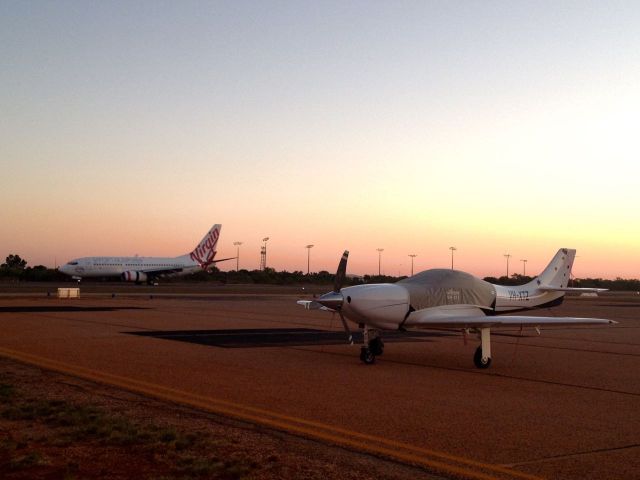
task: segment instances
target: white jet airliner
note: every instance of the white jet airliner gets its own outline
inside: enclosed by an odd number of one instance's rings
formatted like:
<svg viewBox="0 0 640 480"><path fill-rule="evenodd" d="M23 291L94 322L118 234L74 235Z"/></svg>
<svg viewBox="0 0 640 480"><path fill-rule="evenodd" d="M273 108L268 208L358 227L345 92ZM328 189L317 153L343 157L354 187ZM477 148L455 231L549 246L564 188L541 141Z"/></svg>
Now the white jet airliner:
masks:
<svg viewBox="0 0 640 480"><path fill-rule="evenodd" d="M220 235L221 225L216 223L192 252L176 257L87 257L75 259L60 267L60 271L78 280L87 277L119 277L125 281L139 284L143 282L153 283L157 277L165 275L185 275L210 268L214 263L229 260L236 257L214 260L216 253L216 246Z"/></svg>
<svg viewBox="0 0 640 480"><path fill-rule="evenodd" d="M618 323L612 320L589 318L498 315L502 313L549 307L562 303L566 292L599 292L607 289L573 288L567 287L576 250L563 248L559 250L545 270L530 282L521 286L504 286L492 284L464 272L446 269L427 270L393 284L368 284L341 288L346 272L348 251L344 252L337 271L333 292L327 293L312 301L302 300L297 302L309 309L322 309L338 312L350 343L354 344L346 318L363 328L364 344L361 348L360 359L367 364L374 363L375 357L383 353L384 345L380 334L381 330L403 330L410 328L456 329L466 334L469 330L479 333L480 343L474 355L474 363L479 368L488 368L491 363L490 333L492 328L533 326L538 330L542 326L554 326L608 324Z"/></svg>

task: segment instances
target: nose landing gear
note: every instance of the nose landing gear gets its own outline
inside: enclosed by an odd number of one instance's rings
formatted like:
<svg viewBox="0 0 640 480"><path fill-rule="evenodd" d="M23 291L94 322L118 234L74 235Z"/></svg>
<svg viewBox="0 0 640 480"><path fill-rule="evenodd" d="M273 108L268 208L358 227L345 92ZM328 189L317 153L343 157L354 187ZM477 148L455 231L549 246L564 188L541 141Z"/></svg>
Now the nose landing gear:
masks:
<svg viewBox="0 0 640 480"><path fill-rule="evenodd" d="M369 348L365 346L362 346L361 349L360 356L360 360L367 365L375 363L375 356Z"/></svg>
<svg viewBox="0 0 640 480"><path fill-rule="evenodd" d="M375 357L383 354L384 350L384 343L378 330L371 329L365 326L363 332L364 344L361 348L360 359L364 364L373 364L375 361Z"/></svg>

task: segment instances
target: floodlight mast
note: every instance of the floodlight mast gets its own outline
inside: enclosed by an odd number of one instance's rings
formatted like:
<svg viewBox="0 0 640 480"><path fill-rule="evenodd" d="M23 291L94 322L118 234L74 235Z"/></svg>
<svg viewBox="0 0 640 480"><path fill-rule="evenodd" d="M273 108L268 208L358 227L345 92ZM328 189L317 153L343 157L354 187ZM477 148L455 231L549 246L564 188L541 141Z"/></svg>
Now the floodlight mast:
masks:
<svg viewBox="0 0 640 480"><path fill-rule="evenodd" d="M458 250L457 249L455 246L451 246L450 248L449 246L449 250L451 250L451 268L453 271L454 267L454 251Z"/></svg>
<svg viewBox="0 0 640 480"><path fill-rule="evenodd" d="M261 247L261 257L260 270L265 270L266 268L267 245L266 241L267 242L269 239L269 237L264 237L262 240L263 243Z"/></svg>
<svg viewBox="0 0 640 480"><path fill-rule="evenodd" d="M407 256L411 257L411 276L413 276L414 272L414 258L418 255L416 254L410 254Z"/></svg>
<svg viewBox="0 0 640 480"><path fill-rule="evenodd" d="M310 244L305 246L305 249L306 247L308 253L307 257L308 262L307 263L307 275L311 274L310 273L310 251L314 246L313 244Z"/></svg>
<svg viewBox="0 0 640 480"><path fill-rule="evenodd" d="M522 259L519 261L523 262L523 276L526 276L526 264L528 260L526 259Z"/></svg>
<svg viewBox="0 0 640 480"><path fill-rule="evenodd" d="M384 250L384 248L377 248L376 250L378 251L379 257L379 263L378 276L381 276L381 255Z"/></svg>
<svg viewBox="0 0 640 480"><path fill-rule="evenodd" d="M239 261L240 255L239 250L240 252L240 246L244 243L240 241L237 241L232 244L237 247L236 267L236 271L239 271Z"/></svg>

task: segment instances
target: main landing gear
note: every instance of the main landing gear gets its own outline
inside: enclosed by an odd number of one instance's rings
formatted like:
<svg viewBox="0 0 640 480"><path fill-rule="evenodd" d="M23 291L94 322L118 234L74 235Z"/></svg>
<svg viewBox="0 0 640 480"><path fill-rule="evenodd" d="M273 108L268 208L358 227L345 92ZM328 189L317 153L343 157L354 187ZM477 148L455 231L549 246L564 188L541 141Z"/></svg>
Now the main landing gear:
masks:
<svg viewBox="0 0 640 480"><path fill-rule="evenodd" d="M476 349L474 356L474 363L477 368L482 369L487 369L491 364L490 332L490 328L480 328L479 331L481 341L481 345Z"/></svg>
<svg viewBox="0 0 640 480"><path fill-rule="evenodd" d="M375 358L383 354L384 350L384 343L380 335L380 331L364 326L363 332L364 344L361 348L360 356L360 360L367 365L375 363ZM491 353L490 328L479 328L478 331L481 342L474 354L473 360L476 367L480 369L485 369L489 368L492 362Z"/></svg>
<svg viewBox="0 0 640 480"><path fill-rule="evenodd" d="M384 343L380 335L379 330L369 328L366 325L363 330L364 344L361 348L360 359L364 364L373 364L375 361L375 357L383 354L384 350Z"/></svg>

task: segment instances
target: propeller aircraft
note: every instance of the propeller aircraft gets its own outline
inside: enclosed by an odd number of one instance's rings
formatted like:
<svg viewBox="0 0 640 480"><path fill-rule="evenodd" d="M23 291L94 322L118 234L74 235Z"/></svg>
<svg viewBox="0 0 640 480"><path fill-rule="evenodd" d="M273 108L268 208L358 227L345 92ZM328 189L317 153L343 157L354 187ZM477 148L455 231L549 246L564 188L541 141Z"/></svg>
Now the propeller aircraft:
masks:
<svg viewBox="0 0 640 480"><path fill-rule="evenodd" d="M385 330L405 330L409 328L448 329L460 330L465 334L470 331L478 332L480 341L473 358L476 368L485 369L491 365L491 330L495 328L519 326L535 327L538 332L541 326L562 326L616 324L613 320L591 318L500 315L504 313L551 307L563 303L565 292L601 292L607 289L583 288L570 288L568 284L576 250L561 248L556 254L544 271L527 284L519 286L505 286L492 284L468 273L451 269L433 269L424 271L394 283L368 284L343 287L349 251L344 252L337 270L333 290L313 300L300 300L296 302L308 309L319 309L337 312L350 343L354 344L348 320L358 325L363 331L364 343L361 348L360 359L366 364L374 364L376 356L383 355L384 347L381 332Z"/></svg>

